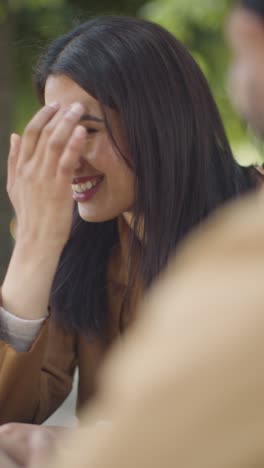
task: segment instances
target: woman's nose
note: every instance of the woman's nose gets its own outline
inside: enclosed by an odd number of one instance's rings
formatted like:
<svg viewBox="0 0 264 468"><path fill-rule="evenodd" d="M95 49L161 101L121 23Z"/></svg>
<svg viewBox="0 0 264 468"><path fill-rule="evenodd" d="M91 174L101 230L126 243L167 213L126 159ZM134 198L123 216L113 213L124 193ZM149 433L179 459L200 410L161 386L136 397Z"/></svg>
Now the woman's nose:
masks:
<svg viewBox="0 0 264 468"><path fill-rule="evenodd" d="M80 156L78 164L75 170L75 174L76 176L80 176L84 175L88 173L92 173L94 170L93 166L89 164L89 163L86 158L85 158L82 156Z"/></svg>
<svg viewBox="0 0 264 468"><path fill-rule="evenodd" d="M86 162L84 158L85 157L80 156L79 160L78 165L76 168L76 171L82 171L83 167L84 167Z"/></svg>

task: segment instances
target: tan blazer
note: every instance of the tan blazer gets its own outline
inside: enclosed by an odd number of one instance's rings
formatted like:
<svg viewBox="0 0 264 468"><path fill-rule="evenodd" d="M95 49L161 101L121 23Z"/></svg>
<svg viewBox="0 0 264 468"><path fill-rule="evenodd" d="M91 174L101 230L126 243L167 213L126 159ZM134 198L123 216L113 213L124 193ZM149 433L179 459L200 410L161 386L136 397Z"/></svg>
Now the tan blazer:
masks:
<svg viewBox="0 0 264 468"><path fill-rule="evenodd" d="M108 300L111 317L111 327L108 338L99 338L89 342L84 335L66 334L55 322L51 315L44 325L30 350L26 352L16 352L14 348L0 340L0 424L8 422L28 422L41 423L59 407L71 390L74 372L77 364L79 368L78 409L86 403L94 392L95 376L106 353L111 345L120 335L120 317L123 288L127 281L127 265L126 256L128 251L129 235L129 228L125 220L119 219L119 227L120 245L115 248L108 269ZM125 329L134 318L133 311L140 292L139 287L122 313Z"/></svg>
<svg viewBox="0 0 264 468"><path fill-rule="evenodd" d="M264 268L264 193L224 209L189 238L159 283L148 297L140 312L140 319L126 337L123 343L117 345L104 367L97 397L84 416L86 428L76 430L72 439L62 444L56 458L49 464L49 468L162 468L259 468L264 466L264 292L263 288ZM102 415L110 424L95 425Z"/></svg>

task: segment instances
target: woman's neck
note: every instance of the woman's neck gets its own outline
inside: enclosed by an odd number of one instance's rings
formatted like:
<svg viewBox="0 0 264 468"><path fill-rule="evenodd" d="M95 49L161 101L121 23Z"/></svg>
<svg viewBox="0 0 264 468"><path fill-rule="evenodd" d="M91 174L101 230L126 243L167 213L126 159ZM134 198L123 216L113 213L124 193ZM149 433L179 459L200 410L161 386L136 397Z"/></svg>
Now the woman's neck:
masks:
<svg viewBox="0 0 264 468"><path fill-rule="evenodd" d="M135 231L135 220L133 214L130 212L124 212L123 215L122 215L129 227L134 231ZM135 232L135 233L140 241L141 240L143 239L144 231L144 223L143 219L141 219L137 227L137 232Z"/></svg>

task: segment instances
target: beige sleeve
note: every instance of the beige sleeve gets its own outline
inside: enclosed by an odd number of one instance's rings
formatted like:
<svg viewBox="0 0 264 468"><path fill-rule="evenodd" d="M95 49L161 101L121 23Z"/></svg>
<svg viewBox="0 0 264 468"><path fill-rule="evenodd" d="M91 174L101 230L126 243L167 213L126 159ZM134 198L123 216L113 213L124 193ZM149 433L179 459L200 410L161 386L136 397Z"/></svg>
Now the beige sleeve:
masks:
<svg viewBox="0 0 264 468"><path fill-rule="evenodd" d="M264 301L263 288L264 266L264 218L263 199L254 197L242 203L226 209L203 227L198 234L190 239L151 294L140 311L141 320L126 338L124 343L116 348L108 362L101 377L100 391L92 406L88 408L83 420L87 428L76 432L74 438L62 444L49 468L124 468L213 468L253 468L264 465L264 407L263 403L264 385L263 359L264 353ZM93 424L102 413L113 424L93 430Z"/></svg>
<svg viewBox="0 0 264 468"><path fill-rule="evenodd" d="M28 320L18 317L11 313L7 311L2 307L0 307L0 340L4 341L14 347L16 351L21 352L27 351L33 343L36 338L38 333L46 318L35 320Z"/></svg>

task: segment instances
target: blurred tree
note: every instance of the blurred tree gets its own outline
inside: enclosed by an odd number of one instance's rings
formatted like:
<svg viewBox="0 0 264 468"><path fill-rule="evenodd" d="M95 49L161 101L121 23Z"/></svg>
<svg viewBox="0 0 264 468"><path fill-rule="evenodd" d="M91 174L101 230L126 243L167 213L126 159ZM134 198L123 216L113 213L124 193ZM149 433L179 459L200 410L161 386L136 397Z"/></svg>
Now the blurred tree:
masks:
<svg viewBox="0 0 264 468"><path fill-rule="evenodd" d="M82 14L84 13L89 16L93 15L106 14L115 14L136 15L139 9L145 2L145 0L98 0L95 2L84 0L68 0L68 4L80 10Z"/></svg>

